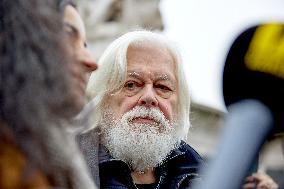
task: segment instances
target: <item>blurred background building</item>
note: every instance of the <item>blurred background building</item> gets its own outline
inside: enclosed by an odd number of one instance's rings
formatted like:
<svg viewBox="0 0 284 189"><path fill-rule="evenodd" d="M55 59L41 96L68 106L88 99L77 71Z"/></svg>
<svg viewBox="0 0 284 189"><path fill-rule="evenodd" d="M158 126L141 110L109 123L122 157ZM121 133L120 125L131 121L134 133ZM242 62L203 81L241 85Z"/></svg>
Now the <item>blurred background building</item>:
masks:
<svg viewBox="0 0 284 189"><path fill-rule="evenodd" d="M191 112L191 120L192 126L188 138L188 142L201 154L208 159L214 156L223 124L226 111L222 98L222 88L221 84L222 70L224 60L229 47L236 35L245 28L264 21L276 20L284 21L284 2L279 0L253 0L249 2L244 0L234 1L217 0L213 1L172 0L78 0L79 10L82 15L87 27L87 35L89 46L93 53L95 59L97 60L108 44L121 35L127 32L141 28L162 32L169 37L177 41L181 48L190 86L193 101ZM276 138L265 145L260 155L260 169L267 171L282 186L284 186L284 161L280 137Z"/></svg>

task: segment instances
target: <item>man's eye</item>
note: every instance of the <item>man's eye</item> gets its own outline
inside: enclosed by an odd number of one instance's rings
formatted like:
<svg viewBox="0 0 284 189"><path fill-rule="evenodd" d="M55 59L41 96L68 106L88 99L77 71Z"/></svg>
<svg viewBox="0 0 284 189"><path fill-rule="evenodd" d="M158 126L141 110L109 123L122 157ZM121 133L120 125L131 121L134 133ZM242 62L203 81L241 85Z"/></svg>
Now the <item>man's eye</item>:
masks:
<svg viewBox="0 0 284 189"><path fill-rule="evenodd" d="M128 89L129 90L134 90L137 86L138 88L138 84L135 82L132 81L125 83L124 88Z"/></svg>
<svg viewBox="0 0 284 189"><path fill-rule="evenodd" d="M158 95L161 96L161 97L166 99L170 97L173 93L174 92L173 89L172 89L169 87L165 85L159 84L157 85L155 85L155 89Z"/></svg>
<svg viewBox="0 0 284 189"><path fill-rule="evenodd" d="M160 89L166 92L168 91L172 91L170 88L164 85L159 85L161 84L157 85L156 84L156 88Z"/></svg>
<svg viewBox="0 0 284 189"><path fill-rule="evenodd" d="M139 83L135 81L129 81L125 83L123 87L124 91L127 96L132 96L138 93L141 89L143 84L141 83Z"/></svg>

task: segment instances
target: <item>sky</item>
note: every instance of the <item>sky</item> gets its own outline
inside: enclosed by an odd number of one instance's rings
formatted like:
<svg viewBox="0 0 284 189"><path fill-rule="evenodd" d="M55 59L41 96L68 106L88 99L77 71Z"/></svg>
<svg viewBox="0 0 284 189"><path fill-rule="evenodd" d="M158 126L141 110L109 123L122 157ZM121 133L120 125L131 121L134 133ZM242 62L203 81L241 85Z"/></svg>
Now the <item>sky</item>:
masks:
<svg viewBox="0 0 284 189"><path fill-rule="evenodd" d="M279 21L284 23L284 0L161 0L160 7L165 27L164 33L173 40L176 41L181 51L192 99L195 103L221 111L226 112L222 92L222 77L224 62L228 51L233 41L243 30L260 23L271 21Z"/></svg>

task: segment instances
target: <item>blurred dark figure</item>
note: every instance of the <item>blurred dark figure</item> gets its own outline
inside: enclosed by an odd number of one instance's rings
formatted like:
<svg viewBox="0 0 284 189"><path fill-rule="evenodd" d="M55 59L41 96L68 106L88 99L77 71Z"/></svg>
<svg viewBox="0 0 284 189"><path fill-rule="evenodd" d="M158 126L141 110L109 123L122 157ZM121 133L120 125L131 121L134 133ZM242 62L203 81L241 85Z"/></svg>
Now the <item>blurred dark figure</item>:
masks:
<svg viewBox="0 0 284 189"><path fill-rule="evenodd" d="M284 27L283 23L267 23L251 27L242 32L235 40L231 46L226 59L223 75L223 92L225 104L228 108L228 113L225 118L225 124L219 148L215 159L209 164L204 181L204 184L195 188L210 189L240 189L246 177L252 173L252 167L256 167L253 162L257 159L259 151L267 138L284 132L284 112L283 107L284 103L283 99L284 93L284 43L283 39L284 35ZM248 181L253 179L254 187L274 189L275 187L269 179L265 179L269 184L262 185L260 177L256 174L251 177L247 177Z"/></svg>
<svg viewBox="0 0 284 189"><path fill-rule="evenodd" d="M83 160L77 149L73 136L65 131L70 119L78 109L77 95L72 91L77 84L74 78L77 74L74 68L79 65L70 56L70 48L67 49L69 41L63 29L62 15L59 14L57 1L41 0L0 0L0 185L0 189L29 188L75 188L86 189L95 188L90 178Z"/></svg>

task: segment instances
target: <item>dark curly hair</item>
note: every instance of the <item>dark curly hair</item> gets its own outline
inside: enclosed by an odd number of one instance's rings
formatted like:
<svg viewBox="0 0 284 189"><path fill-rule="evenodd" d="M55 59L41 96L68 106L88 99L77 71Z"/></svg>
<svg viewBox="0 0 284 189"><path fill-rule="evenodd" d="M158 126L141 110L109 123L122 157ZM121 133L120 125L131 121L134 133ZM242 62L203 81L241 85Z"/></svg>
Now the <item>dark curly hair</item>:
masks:
<svg viewBox="0 0 284 189"><path fill-rule="evenodd" d="M46 8L51 6L51 10L56 10L55 4L48 1L41 1L31 0L28 4L26 1L18 0L8 1L10 0L1 0L1 8L0 49L0 89L1 119L8 121L11 117L14 121L14 115L18 119L22 118L24 120L28 117L40 114L44 114L55 111L57 113L67 113L61 108L71 106L71 102L68 90L70 90L67 78L72 76L66 70L67 64L71 61L68 57L63 39L64 34L62 28L62 19L56 11L47 11ZM25 115L30 113L30 116Z"/></svg>
<svg viewBox="0 0 284 189"><path fill-rule="evenodd" d="M64 146L69 144L71 140L67 136L63 130L62 121L66 120L71 113L74 105L74 98L71 94L72 87L71 78L68 67L72 61L66 49L62 20L62 14L60 14L59 7L63 5L63 1L37 0L0 0L0 124L4 122L14 133L17 143L23 151L35 165L39 167L53 181L54 185L67 187L71 184L77 185L72 180L71 175L76 175L78 171L68 170L77 165L72 165L72 161L68 160L68 156L73 156L72 146ZM3 134L0 127L0 136Z"/></svg>

